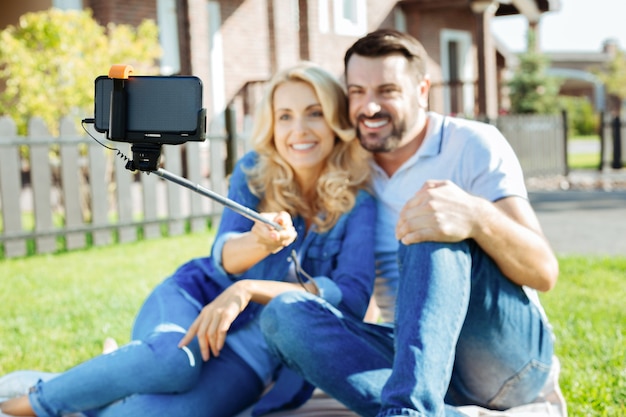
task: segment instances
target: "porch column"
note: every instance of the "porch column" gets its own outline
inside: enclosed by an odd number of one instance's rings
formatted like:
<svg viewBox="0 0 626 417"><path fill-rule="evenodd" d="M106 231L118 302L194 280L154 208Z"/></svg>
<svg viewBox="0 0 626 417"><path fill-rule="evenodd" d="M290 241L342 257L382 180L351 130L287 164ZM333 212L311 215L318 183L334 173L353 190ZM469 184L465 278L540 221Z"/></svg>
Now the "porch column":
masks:
<svg viewBox="0 0 626 417"><path fill-rule="evenodd" d="M539 25L539 21L534 21L528 20L528 32L527 37L530 41L532 35L532 42L527 45L527 52L540 53Z"/></svg>
<svg viewBox="0 0 626 417"><path fill-rule="evenodd" d="M479 119L488 120L495 120L498 111L497 106L497 75L496 52L490 29L490 21L497 9L498 3L491 0L480 0L471 2L471 7L476 19L476 23L475 42L477 50L477 73L478 77L477 82L477 112Z"/></svg>

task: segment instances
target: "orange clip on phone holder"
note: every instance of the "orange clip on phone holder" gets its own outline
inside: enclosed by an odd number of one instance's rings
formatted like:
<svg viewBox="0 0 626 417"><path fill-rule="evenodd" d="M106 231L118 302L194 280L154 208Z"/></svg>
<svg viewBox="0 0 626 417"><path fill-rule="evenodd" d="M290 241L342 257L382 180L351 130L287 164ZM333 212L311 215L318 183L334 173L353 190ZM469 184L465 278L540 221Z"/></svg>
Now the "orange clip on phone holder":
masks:
<svg viewBox="0 0 626 417"><path fill-rule="evenodd" d="M128 79L133 70L132 65L116 64L111 66L108 76L113 79L113 90L111 93L111 107L109 133L109 139L114 140L124 140L126 133L126 93L124 90L124 81Z"/></svg>
<svg viewBox="0 0 626 417"><path fill-rule="evenodd" d="M133 73L134 69L132 65L122 64L113 64L110 68L108 75L109 78L116 79L128 79L131 73Z"/></svg>

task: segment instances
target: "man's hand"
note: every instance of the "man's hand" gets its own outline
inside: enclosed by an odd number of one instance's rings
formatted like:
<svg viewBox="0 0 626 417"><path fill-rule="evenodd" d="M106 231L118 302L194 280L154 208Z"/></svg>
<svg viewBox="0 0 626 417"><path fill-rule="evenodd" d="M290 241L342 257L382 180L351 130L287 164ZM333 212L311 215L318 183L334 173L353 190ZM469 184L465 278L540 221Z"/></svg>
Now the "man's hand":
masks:
<svg viewBox="0 0 626 417"><path fill-rule="evenodd" d="M457 242L472 237L478 213L477 197L472 196L450 181L428 180L424 185L405 205L401 211L396 228L396 237L404 244L409 244L427 241L444 242Z"/></svg>
<svg viewBox="0 0 626 417"><path fill-rule="evenodd" d="M197 335L202 357L207 362L210 356L209 351L214 356L218 356L224 345L227 332L234 321L250 302L251 295L245 288L245 281L238 281L227 288L217 297L210 303L204 307L183 338L179 343L179 347L187 346Z"/></svg>
<svg viewBox="0 0 626 417"><path fill-rule="evenodd" d="M426 182L422 188L406 204L401 211L396 229L396 236L404 245L426 241L441 242L456 242L471 238L492 258L505 276L518 285L525 285L541 291L548 291L554 286L558 278L558 261L544 236L530 203L522 197L509 196L492 203L484 199L467 193L450 181L431 180Z"/></svg>

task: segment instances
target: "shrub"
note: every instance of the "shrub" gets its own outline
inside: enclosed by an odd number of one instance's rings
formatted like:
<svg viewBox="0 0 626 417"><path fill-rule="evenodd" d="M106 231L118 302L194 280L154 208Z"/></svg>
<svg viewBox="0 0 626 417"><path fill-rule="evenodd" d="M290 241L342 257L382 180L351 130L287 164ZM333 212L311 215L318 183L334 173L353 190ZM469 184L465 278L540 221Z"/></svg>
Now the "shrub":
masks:
<svg viewBox="0 0 626 417"><path fill-rule="evenodd" d="M138 27L111 24L106 28L97 23L89 10L61 10L53 8L46 11L23 14L16 26L9 26L0 33L0 86L4 81L5 89L0 95L0 114L10 115L16 123L19 134L25 135L29 118L36 116L42 117L53 135L58 133L58 124L62 116L75 114L77 122L83 117L93 112L94 80L99 75L107 74L111 65L118 63L131 64L143 74L157 73L156 60L161 54L158 39L158 29L154 21L146 20Z"/></svg>
<svg viewBox="0 0 626 417"><path fill-rule="evenodd" d="M559 100L560 104L560 107L566 110L568 118L568 127L570 136L579 136L594 135L598 133L599 123L598 117L594 112L592 104L587 97L561 96Z"/></svg>

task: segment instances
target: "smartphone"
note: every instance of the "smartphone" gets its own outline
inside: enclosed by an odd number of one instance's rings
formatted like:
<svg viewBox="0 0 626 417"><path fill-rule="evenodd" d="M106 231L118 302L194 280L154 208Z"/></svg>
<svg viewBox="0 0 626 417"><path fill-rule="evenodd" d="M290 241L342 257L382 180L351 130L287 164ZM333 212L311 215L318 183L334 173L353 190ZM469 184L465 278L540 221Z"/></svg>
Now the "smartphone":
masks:
<svg viewBox="0 0 626 417"><path fill-rule="evenodd" d="M130 142L172 144L179 144L190 140L201 141L206 139L206 110L202 108L202 81L196 76L133 76L123 80L115 80L105 76L99 76L95 81L94 124L96 131L109 134L111 113L120 115L123 119L124 133L119 137L109 139ZM123 102L117 110L111 108L111 102L119 103L118 99L112 100L112 93L114 89L114 81L122 84L123 94L116 97L123 97Z"/></svg>

